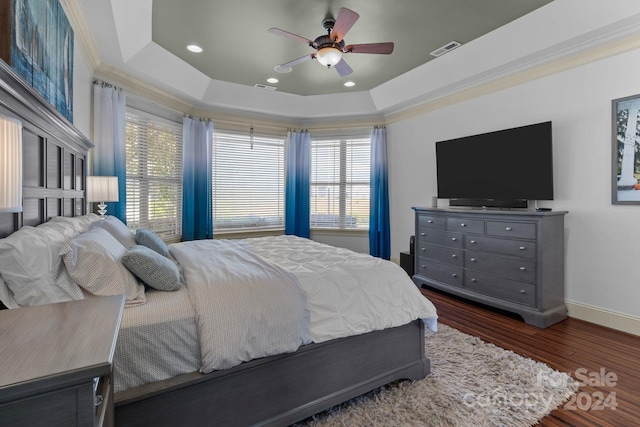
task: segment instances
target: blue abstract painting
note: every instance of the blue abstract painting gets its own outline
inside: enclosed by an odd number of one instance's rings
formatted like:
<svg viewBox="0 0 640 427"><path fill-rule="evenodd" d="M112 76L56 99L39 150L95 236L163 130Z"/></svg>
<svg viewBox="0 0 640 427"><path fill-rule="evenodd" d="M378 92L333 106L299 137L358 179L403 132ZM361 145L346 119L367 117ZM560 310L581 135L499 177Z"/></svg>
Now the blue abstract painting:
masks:
<svg viewBox="0 0 640 427"><path fill-rule="evenodd" d="M12 0L12 30L11 67L46 100L71 122L73 121L73 55L74 49L73 30L58 0Z"/></svg>

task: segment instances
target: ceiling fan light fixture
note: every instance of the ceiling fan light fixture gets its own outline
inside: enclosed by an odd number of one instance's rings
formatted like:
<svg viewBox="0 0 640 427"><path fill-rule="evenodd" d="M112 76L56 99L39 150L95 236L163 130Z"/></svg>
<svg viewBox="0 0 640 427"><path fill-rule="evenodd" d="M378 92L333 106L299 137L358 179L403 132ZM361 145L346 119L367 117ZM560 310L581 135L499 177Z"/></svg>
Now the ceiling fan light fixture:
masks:
<svg viewBox="0 0 640 427"><path fill-rule="evenodd" d="M316 54L316 59L317 57L318 62L327 67L334 66L341 60L342 56L342 52L338 49L334 47L326 47L318 50Z"/></svg>

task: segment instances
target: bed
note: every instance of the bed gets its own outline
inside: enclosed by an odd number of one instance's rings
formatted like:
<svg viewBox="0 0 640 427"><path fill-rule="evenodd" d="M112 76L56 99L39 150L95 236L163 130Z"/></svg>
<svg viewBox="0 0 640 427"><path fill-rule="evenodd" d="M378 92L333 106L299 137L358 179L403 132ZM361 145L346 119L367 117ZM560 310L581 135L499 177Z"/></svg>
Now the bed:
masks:
<svg viewBox="0 0 640 427"><path fill-rule="evenodd" d="M401 268L391 263L290 236L279 236L271 239L249 239L230 243L233 258L250 256L249 264L262 264L269 273L272 287L265 294L255 293L254 300L292 301L278 309L292 316L286 321L275 319L277 327L267 321L264 329L255 329L263 317L246 320L256 311L240 312L228 324L247 322L243 329L259 330L248 339L258 342L256 351L233 350L234 359L215 360L204 368L200 329L216 330L220 306L205 316L197 311L191 284L194 269L186 264L194 252L215 253L214 260L229 248L204 248L198 245L220 245L219 241L186 242L169 246L167 257L178 267L181 286L172 292L146 288L141 283L122 290L104 290L98 282L95 293L119 292L127 294L128 306L125 311L115 356L115 422L116 426L223 425L288 425L397 379L422 379L429 373L430 366L424 352L425 318L435 327L435 310L420 294ZM51 255L45 267L70 298L92 297L85 287L75 288L77 276L69 260L68 242L101 227L95 215L87 213L84 195L86 161L91 142L56 112L18 78L4 63L0 63L0 113L22 119L25 169L23 213L17 214L0 213L0 237L27 236L43 231L56 242L42 249ZM330 311L324 299L342 301L346 307L363 305L365 313L375 307L360 303L362 296L377 297L377 303L388 301L398 289L417 298L397 303L390 320L369 315ZM375 269L363 268L361 262L381 265L397 282L393 286L362 290L354 284L353 293L341 300L340 285L356 276L350 269L360 269L371 276L358 285L372 283ZM273 339L260 339L266 330L276 330L289 337L273 349L263 350ZM327 271L338 265L337 258L345 262L336 269L332 287L316 283ZM319 252L334 260L308 268ZM47 295L33 303L54 302L65 297ZM6 283L0 283L0 300L9 301ZM225 261L212 271L196 273L207 278L229 262ZM423 310L420 314L403 308L414 303ZM247 268L242 267L235 280L246 279ZM287 276L287 285L278 291L280 278ZM200 325L200 317L212 317L208 325ZM214 349L227 339L218 337L212 345ZM162 361L154 361L159 353L170 355Z"/></svg>

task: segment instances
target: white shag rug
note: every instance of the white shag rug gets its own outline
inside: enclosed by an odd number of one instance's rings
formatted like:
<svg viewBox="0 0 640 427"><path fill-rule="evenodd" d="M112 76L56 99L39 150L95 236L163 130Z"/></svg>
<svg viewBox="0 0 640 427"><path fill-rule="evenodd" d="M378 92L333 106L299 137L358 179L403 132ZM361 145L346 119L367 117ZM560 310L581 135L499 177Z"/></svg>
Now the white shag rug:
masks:
<svg viewBox="0 0 640 427"><path fill-rule="evenodd" d="M431 360L431 374L421 381L398 381L337 406L295 425L299 427L330 427L413 426L532 426L575 393L579 385L568 374L559 372L540 362L535 361L463 333L445 325L439 324L439 331L435 333L427 331L425 348L427 357Z"/></svg>

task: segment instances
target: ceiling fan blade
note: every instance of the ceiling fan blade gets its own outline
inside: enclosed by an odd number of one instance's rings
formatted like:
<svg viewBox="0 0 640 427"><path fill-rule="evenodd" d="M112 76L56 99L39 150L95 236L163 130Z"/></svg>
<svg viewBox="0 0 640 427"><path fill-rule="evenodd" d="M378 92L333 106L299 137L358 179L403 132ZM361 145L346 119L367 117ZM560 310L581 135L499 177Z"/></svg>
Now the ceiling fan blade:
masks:
<svg viewBox="0 0 640 427"><path fill-rule="evenodd" d="M280 67L292 67L299 64L307 61L311 59L315 58L315 54L309 54L302 57L296 59L284 64L281 64Z"/></svg>
<svg viewBox="0 0 640 427"><path fill-rule="evenodd" d="M340 76L340 77L344 77L351 74L353 71L349 65L343 60L345 59L341 59L334 67Z"/></svg>
<svg viewBox="0 0 640 427"><path fill-rule="evenodd" d="M344 37L358 19L359 18L359 14L349 9L343 7L340 9L331 33L331 37L332 41L340 43Z"/></svg>
<svg viewBox="0 0 640 427"><path fill-rule="evenodd" d="M344 47L344 53L355 53L378 54L391 54L394 49L394 42L385 42L383 43L357 44L348 45Z"/></svg>
<svg viewBox="0 0 640 427"><path fill-rule="evenodd" d="M304 37L282 30L278 28L270 28L268 31L273 34L279 35L303 42L308 44L314 47L317 47L317 44L313 41Z"/></svg>

